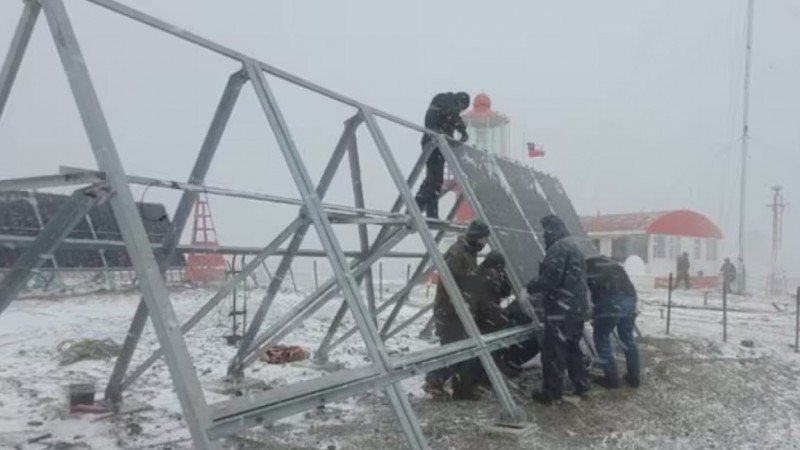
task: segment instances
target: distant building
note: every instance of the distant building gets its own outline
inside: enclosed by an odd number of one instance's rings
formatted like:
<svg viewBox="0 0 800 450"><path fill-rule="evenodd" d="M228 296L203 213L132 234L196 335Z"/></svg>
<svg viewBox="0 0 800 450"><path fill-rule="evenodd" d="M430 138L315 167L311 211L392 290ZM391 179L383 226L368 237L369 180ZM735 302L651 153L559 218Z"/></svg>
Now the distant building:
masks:
<svg viewBox="0 0 800 450"><path fill-rule="evenodd" d="M646 283L651 287L666 287L669 274L676 271L676 260L681 253L688 252L691 262L692 288L712 288L718 286L718 276L721 260L719 252L720 242L723 236L720 230L710 219L699 213L689 210L674 210L648 213L601 215L581 218L582 223L594 245L599 251L628 266L635 267L637 257L643 264L639 263L641 273L631 273L633 277L637 278L638 284Z"/></svg>

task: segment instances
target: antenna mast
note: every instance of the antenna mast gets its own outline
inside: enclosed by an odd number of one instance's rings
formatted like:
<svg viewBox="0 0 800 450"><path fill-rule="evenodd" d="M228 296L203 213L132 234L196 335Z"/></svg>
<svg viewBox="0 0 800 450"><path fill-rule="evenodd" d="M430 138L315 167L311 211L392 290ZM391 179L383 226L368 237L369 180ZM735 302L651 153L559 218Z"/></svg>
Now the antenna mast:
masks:
<svg viewBox="0 0 800 450"><path fill-rule="evenodd" d="M741 164L740 199L738 249L739 292L743 294L746 292L746 275L744 259L745 247L745 227L746 205L747 164L748 152L749 126L750 87L753 26L754 0L748 0L747 23L746 60L745 65L743 105L743 129L741 147Z"/></svg>

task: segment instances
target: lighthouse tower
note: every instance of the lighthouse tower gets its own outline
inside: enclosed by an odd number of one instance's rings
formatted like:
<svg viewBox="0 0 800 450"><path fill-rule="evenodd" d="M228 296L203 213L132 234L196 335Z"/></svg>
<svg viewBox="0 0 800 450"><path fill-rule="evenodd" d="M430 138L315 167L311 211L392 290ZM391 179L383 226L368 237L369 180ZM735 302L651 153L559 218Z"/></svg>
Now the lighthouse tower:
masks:
<svg viewBox="0 0 800 450"><path fill-rule="evenodd" d="M491 109L492 102L489 96L483 92L474 97L472 108L462 114L470 139L467 143L472 147L503 157L510 158L509 136L510 130L510 121L506 115ZM454 222L466 224L473 220L475 216L470 205L464 202L457 211ZM446 182L458 196L461 192L461 187L454 181L449 173ZM443 245L449 246L454 240L445 238Z"/></svg>

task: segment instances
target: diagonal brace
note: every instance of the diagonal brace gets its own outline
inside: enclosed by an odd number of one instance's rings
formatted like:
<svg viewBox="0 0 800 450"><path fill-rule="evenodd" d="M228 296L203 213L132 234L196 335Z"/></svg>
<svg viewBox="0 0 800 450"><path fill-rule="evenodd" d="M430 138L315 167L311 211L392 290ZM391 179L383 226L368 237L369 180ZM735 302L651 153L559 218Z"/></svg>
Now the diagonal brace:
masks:
<svg viewBox="0 0 800 450"><path fill-rule="evenodd" d="M5 276L0 284L0 313L2 313L22 289L26 286L27 282L37 269L50 257L62 241L95 205L105 202L111 195L111 189L107 184L103 183L76 190L69 199L59 210L55 217L49 221L37 236L34 242L26 248L13 267Z"/></svg>

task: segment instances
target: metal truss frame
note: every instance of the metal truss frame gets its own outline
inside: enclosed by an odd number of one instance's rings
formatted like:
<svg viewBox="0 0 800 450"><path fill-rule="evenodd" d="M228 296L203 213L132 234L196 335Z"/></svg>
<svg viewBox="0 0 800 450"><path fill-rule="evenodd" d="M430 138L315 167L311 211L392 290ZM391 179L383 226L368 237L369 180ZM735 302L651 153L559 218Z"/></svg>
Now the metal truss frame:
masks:
<svg viewBox="0 0 800 450"><path fill-rule="evenodd" d="M478 217L494 228L460 166L448 139L429 130L346 97L112 0L84 0L241 63L241 69L230 75L187 182L163 180L127 175L121 162L63 0L24 0L24 9L0 74L0 119L40 12L44 13L98 165L98 170L63 168L59 175L0 181L0 191L74 185L91 185L75 191L69 202L35 239L0 236L0 241L14 241L26 248L17 265L0 283L0 313L6 307L54 248L118 248L123 245L130 255L142 296L105 391L107 400L120 403L124 391L162 356L165 360L196 449L218 449L217 438L374 388L384 390L411 448L428 449L427 442L399 380L471 358L477 358L488 375L501 406L500 422L513 425L527 420L490 355L492 351L535 336L540 326L531 308L534 326L517 328L482 336L437 245L447 232L461 231L464 227L450 223L462 201L468 202ZM368 350L369 366L341 371L314 380L208 405L183 337L243 281L273 255L283 255L237 351L229 364L228 375L237 380L265 346L279 341L328 302L340 296L344 298L314 358L326 362L331 349L358 332ZM199 192L238 198L299 206L298 216L263 248L221 247L217 252L255 256L185 323L179 326L163 277L175 252L210 251L178 244ZM205 186L205 178L244 84L250 83L301 197L297 199ZM312 181L268 82L267 74L354 108L357 112L348 121L318 184ZM427 313L431 307L423 308L401 324L393 326L411 290L436 270L469 337L460 342L397 358L390 357L384 342ZM445 221L424 219L411 192L433 147L438 147L463 191ZM335 275L261 332L264 322L295 257L324 255L329 261ZM356 130L365 126L399 194L390 211L365 209ZM131 189L136 184L183 191L165 240L160 244L149 243ZM408 284L383 303L377 305L371 267L383 257L416 257L420 260ZM408 174L403 175L377 119L383 119L410 130L435 136ZM94 204L109 200L124 242L69 240L66 235ZM354 199L353 207L322 202L346 154L348 158ZM130 364L148 317L152 323L161 347L131 371ZM344 251L332 226L338 222L358 226L359 250ZM391 252L396 245L411 234L417 234L425 246L425 253ZM301 249L304 237L313 226L323 250ZM510 277L516 296L526 298L524 281ZM336 337L348 310L356 326ZM382 226L371 241L366 225ZM493 232L490 245L502 251L498 237ZM152 250L161 247L163 258L157 260ZM387 317L379 324L379 316L391 307Z"/></svg>

